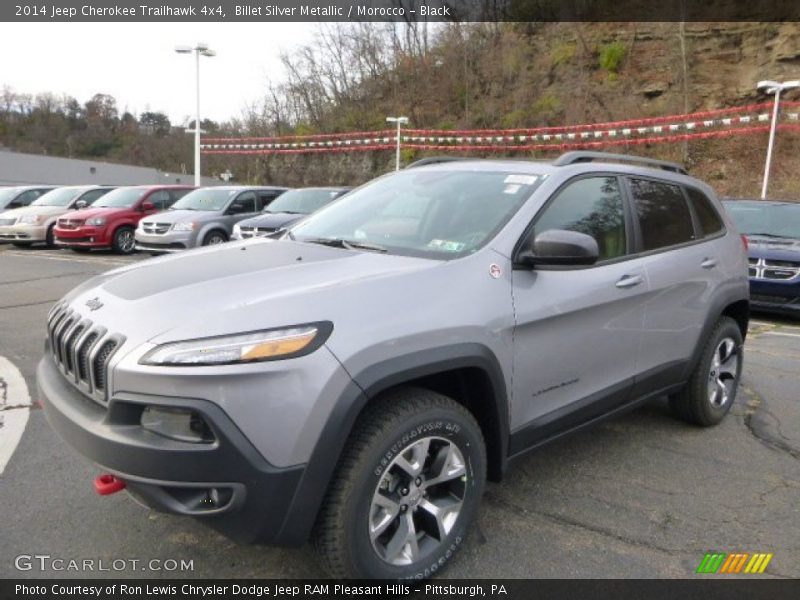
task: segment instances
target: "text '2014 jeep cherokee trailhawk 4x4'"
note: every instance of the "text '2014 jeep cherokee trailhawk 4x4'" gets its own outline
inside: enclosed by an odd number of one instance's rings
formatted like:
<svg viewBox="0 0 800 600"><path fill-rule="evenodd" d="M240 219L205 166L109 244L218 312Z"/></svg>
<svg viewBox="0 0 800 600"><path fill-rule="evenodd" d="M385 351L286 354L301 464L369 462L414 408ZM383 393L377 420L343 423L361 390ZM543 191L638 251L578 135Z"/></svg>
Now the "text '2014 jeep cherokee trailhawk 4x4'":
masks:
<svg viewBox="0 0 800 600"><path fill-rule="evenodd" d="M670 163L583 152L566 154L551 163L460 161L412 168L374 180L296 224L281 240L253 239L131 265L96 277L70 292L49 314L47 351L37 370L41 396L49 422L69 443L109 473L105 480L156 509L197 517L235 539L298 545L313 534L326 569L338 576L397 578L430 576L444 566L464 540L487 479L499 480L511 459L544 442L655 397L668 395L678 416L698 425L718 424L734 403L748 318L747 262L743 242L709 188Z"/></svg>

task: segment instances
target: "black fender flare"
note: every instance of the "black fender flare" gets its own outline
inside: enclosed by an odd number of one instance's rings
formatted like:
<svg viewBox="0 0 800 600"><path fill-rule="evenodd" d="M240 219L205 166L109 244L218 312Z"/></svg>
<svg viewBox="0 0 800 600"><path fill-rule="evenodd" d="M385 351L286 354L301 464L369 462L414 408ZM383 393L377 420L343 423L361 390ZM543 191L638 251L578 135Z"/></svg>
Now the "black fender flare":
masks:
<svg viewBox="0 0 800 600"><path fill-rule="evenodd" d="M501 469L506 467L509 434L508 399L504 377L498 359L486 345L475 343L464 343L439 347L399 356L373 365L354 375L337 402L323 429L302 476L277 538L279 543L287 545L301 545L309 538L318 512L343 449L359 415L368 402L392 387L426 376L461 368L475 368L483 370L488 376L492 386L499 430L495 433L500 441Z"/></svg>

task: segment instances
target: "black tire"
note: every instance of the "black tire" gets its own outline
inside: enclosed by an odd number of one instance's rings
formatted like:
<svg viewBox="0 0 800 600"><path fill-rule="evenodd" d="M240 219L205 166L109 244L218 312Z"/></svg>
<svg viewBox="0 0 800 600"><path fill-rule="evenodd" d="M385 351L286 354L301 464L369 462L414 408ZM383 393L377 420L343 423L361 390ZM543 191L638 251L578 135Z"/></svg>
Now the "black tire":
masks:
<svg viewBox="0 0 800 600"><path fill-rule="evenodd" d="M49 226L46 233L45 244L47 248L55 248L54 228L55 224Z"/></svg>
<svg viewBox="0 0 800 600"><path fill-rule="evenodd" d="M135 251L135 247L134 228L127 226L120 226L114 233L112 241L112 249L115 253L124 255L131 254Z"/></svg>
<svg viewBox="0 0 800 600"><path fill-rule="evenodd" d="M223 231L219 230L212 230L205 234L201 245L205 246L219 244L224 243L228 241L228 237Z"/></svg>
<svg viewBox="0 0 800 600"><path fill-rule="evenodd" d="M729 317L721 317L706 342L699 360L685 388L670 398L670 404L674 412L684 421L701 426L712 426L721 422L734 403L743 364L742 334L736 321ZM723 345L727 346L729 341L733 343L733 354L728 356ZM726 358L722 366L717 366L720 358ZM716 395L712 389L717 389Z"/></svg>
<svg viewBox="0 0 800 600"><path fill-rule="evenodd" d="M486 454L481 430L471 413L450 398L428 390L408 387L395 390L372 403L359 418L348 440L332 479L315 526L315 546L325 569L334 577L398 579L429 577L440 571L450 560L462 543L475 516L485 486ZM369 531L376 517L374 501L380 494L382 498L392 497L394 516L385 508L374 544ZM457 514L445 525L434 517L428 507L461 499ZM425 461L412 461L422 469L419 474L408 477L408 471L399 467L396 461L416 451L425 452ZM394 545L398 552L389 552L393 541L412 539L418 552L416 561L411 560L412 550L408 543ZM426 478L433 482L437 472L443 474L445 464L449 470L444 482L427 486ZM408 564L391 564L386 557L391 554L398 560L408 560ZM409 522L413 525L415 534L405 536Z"/></svg>

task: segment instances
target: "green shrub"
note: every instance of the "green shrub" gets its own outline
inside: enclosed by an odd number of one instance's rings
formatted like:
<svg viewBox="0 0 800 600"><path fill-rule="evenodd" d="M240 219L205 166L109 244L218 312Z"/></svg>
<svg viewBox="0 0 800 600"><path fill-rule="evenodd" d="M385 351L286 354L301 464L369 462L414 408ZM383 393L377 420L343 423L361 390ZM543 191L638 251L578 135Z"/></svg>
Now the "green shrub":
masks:
<svg viewBox="0 0 800 600"><path fill-rule="evenodd" d="M577 49L577 44L574 42L562 42L553 48L550 54L552 65L555 67L571 62L574 57L575 57Z"/></svg>
<svg viewBox="0 0 800 600"><path fill-rule="evenodd" d="M599 63L600 67L609 73L614 74L618 73L621 64L624 59L626 51L623 43L619 41L615 41L602 47L599 52Z"/></svg>

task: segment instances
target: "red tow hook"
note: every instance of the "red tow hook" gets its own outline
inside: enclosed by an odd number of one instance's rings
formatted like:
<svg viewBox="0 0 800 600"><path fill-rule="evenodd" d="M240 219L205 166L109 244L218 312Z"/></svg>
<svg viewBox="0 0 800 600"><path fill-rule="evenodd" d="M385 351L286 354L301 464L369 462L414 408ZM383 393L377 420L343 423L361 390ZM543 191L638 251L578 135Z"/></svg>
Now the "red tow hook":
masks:
<svg viewBox="0 0 800 600"><path fill-rule="evenodd" d="M113 494L122 490L127 486L124 480L119 479L113 475L109 474L100 474L94 480L94 488L97 493L102 496Z"/></svg>

